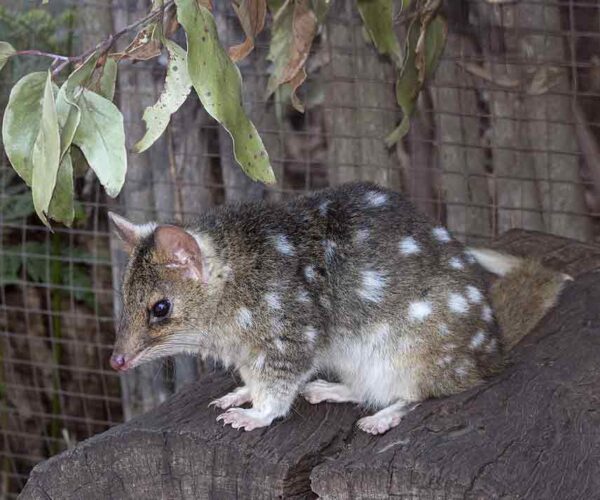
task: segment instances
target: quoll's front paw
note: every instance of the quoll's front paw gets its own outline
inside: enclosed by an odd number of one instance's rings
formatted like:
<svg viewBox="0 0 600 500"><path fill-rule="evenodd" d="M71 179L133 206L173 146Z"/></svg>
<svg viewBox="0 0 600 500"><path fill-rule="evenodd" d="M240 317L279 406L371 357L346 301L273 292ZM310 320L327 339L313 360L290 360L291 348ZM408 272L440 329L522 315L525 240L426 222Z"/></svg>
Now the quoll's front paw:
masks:
<svg viewBox="0 0 600 500"><path fill-rule="evenodd" d="M236 407L251 402L251 398L249 389L245 387L240 387L235 390L209 403L209 407L211 406L215 406L222 409L226 409L232 407Z"/></svg>
<svg viewBox="0 0 600 500"><path fill-rule="evenodd" d="M262 416L254 409L232 408L217 417L217 421L223 421L224 425L229 424L234 428L249 431L257 428L269 426L272 420L272 419Z"/></svg>

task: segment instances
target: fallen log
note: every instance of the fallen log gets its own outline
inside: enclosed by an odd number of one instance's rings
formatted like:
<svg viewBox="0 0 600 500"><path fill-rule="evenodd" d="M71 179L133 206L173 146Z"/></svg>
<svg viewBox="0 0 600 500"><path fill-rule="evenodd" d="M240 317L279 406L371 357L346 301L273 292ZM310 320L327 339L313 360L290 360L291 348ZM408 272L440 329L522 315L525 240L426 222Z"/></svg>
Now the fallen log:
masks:
<svg viewBox="0 0 600 500"><path fill-rule="evenodd" d="M20 499L188 498L233 499L301 498L356 499L411 498L597 498L600 491L600 272L600 249L595 246L534 232L509 231L493 246L521 255L535 255L549 265L577 277L563 292L560 302L512 352L508 368L485 385L452 397L427 401L403 419L400 426L377 438L358 431L353 423L364 413L354 405L324 404L312 406L299 399L289 417L267 428L245 433L215 422L217 410L206 406L238 383L231 374L215 374L184 389L157 409L92 438L34 468Z"/></svg>

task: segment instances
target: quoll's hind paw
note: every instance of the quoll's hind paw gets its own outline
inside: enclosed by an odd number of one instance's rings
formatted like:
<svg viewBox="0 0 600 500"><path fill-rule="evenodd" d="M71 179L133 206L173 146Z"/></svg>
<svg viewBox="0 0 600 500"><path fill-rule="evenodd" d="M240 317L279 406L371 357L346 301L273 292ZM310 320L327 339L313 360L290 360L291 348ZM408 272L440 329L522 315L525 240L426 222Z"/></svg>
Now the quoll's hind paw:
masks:
<svg viewBox="0 0 600 500"><path fill-rule="evenodd" d="M236 429L242 429L249 431L262 427L267 427L271 422L272 420L259 415L252 409L232 408L217 417L216 421L223 421L224 425L229 424Z"/></svg>
<svg viewBox="0 0 600 500"><path fill-rule="evenodd" d="M390 429L398 425L403 417L415 408L420 404L415 404L411 405L405 401L401 400L381 410L373 415L359 419L357 424L360 429L368 433L376 435L385 433Z"/></svg>
<svg viewBox="0 0 600 500"><path fill-rule="evenodd" d="M365 417L358 420L357 425L363 431L374 435L383 434L400 423L402 416L389 416L381 417L376 415Z"/></svg>
<svg viewBox="0 0 600 500"><path fill-rule="evenodd" d="M250 391L245 387L240 387L235 390L227 394L222 397L217 399L210 402L208 406L215 406L221 409L226 409L232 407L236 407L251 402Z"/></svg>

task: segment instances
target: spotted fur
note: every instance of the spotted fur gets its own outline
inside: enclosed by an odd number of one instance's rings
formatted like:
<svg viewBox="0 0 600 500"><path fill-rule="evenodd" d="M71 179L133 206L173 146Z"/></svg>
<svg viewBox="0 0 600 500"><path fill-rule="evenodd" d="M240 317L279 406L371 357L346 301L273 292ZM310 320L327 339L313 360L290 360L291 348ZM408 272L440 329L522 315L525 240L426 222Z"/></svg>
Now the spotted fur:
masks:
<svg viewBox="0 0 600 500"><path fill-rule="evenodd" d="M358 424L368 432L384 432L416 403L427 398L455 393L476 385L502 365L502 341L489 300L487 276L471 254L442 227L433 225L401 195L368 183L353 183L278 203L258 202L216 209L180 231L197 242L197 253L184 262L196 264L196 273L183 274L181 267L166 264L170 256L158 253L154 234L145 231L135 242L123 284L124 306L114 351L127 357L129 367L150 359L179 352L195 352L223 360L238 368L245 388L217 401L222 408L239 401L252 402L251 409L231 408L218 417L226 423L249 430L270 424L272 420L285 415L306 383L317 373L336 377L340 383L319 382L307 386L305 393L310 401L328 400L357 402L381 411ZM148 319L153 302L167 298L173 306L169 318L151 325Z"/></svg>

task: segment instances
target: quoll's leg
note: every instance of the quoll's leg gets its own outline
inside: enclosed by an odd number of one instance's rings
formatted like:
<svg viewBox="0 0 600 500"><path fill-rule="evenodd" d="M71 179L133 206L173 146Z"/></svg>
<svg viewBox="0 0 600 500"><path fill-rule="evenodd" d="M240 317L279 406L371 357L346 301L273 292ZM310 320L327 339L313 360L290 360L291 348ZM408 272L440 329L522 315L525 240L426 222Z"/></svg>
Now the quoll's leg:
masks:
<svg viewBox="0 0 600 500"><path fill-rule="evenodd" d="M270 425L274 419L285 416L289 411L294 400L299 390L312 373L307 359L282 359L280 354L271 359L265 356L261 359L260 363L241 371L242 377L250 391L250 396L253 404L252 408L231 408L217 417L217 421L221 421L225 424L229 424L234 428L248 431Z"/></svg>
<svg viewBox="0 0 600 500"><path fill-rule="evenodd" d="M222 409L226 409L232 407L237 407L252 401L250 393L250 389L246 386L240 386L233 391L209 403L209 406L215 406Z"/></svg>
<svg viewBox="0 0 600 500"><path fill-rule="evenodd" d="M358 398L355 397L349 387L348 387L343 384L330 382L320 379L318 379L306 384L301 392L301 393L308 402L312 404L317 404L324 401L329 402L343 403L344 402L359 402Z"/></svg>
<svg viewBox="0 0 600 500"><path fill-rule="evenodd" d="M419 405L402 400L398 400L398 401L370 416L359 419L357 424L360 429L371 434L382 434L399 424L403 416L404 416Z"/></svg>

